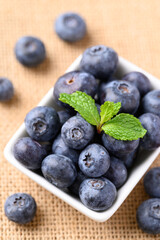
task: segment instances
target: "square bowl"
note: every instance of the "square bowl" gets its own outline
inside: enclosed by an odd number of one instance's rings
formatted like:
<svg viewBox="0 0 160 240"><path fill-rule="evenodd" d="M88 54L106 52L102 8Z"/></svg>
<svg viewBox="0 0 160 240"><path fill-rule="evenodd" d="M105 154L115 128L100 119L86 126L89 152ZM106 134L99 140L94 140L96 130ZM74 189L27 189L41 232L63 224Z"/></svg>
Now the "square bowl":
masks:
<svg viewBox="0 0 160 240"><path fill-rule="evenodd" d="M89 209L82 204L79 199L73 196L68 193L63 191L50 183L42 176L28 169L16 160L13 154L12 150L15 143L18 139L27 135L24 123L23 123L8 143L4 150L4 154L7 160L18 169L37 183L61 199L85 215L94 220L98 222L103 222L109 219L113 215L136 185L153 162L156 158L160 152L160 148L158 148L154 151L150 152L144 152L140 154L134 166L131 170L128 179L124 185L118 190L117 198L112 207L105 211L101 212L96 212ZM153 76L126 60L119 56L119 63L116 75L119 79L125 74L132 71L138 71L143 73L150 79L153 89L160 89L160 80L159 80ZM53 98L53 87L44 97L38 105L39 106L49 106L54 107L57 111L59 109L55 102ZM72 64L67 70L67 72L71 71L78 70L80 61L82 56L79 56Z"/></svg>

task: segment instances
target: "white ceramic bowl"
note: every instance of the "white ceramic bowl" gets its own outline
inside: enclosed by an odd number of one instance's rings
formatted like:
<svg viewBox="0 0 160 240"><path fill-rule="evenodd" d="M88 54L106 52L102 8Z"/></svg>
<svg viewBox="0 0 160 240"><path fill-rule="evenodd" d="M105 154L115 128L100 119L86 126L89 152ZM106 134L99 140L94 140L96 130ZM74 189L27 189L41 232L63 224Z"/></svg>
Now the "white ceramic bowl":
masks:
<svg viewBox="0 0 160 240"><path fill-rule="evenodd" d="M138 157L138 161L132 169L129 175L127 182L118 190L118 194L117 198L112 207L105 211L101 212L95 212L85 207L78 199L59 189L50 183L43 177L30 170L26 168L15 159L12 152L13 146L17 139L26 136L25 126L24 122L11 139L5 148L4 153L5 156L8 161L22 172L46 189L76 209L90 218L94 220L99 222L103 222L110 218L116 211L121 205L147 170L153 162L160 152L160 147L154 151L150 152L146 152L142 154ZM125 74L132 71L139 71L145 74L149 78L154 89L160 89L160 80L159 80L128 61L120 57L119 62L118 70L116 75L120 78ZM58 110L57 106L53 100L53 87L44 97L39 104L39 106L48 105L46 106L51 106ZM67 72L72 71L78 69L81 58L81 56L79 56L68 69Z"/></svg>

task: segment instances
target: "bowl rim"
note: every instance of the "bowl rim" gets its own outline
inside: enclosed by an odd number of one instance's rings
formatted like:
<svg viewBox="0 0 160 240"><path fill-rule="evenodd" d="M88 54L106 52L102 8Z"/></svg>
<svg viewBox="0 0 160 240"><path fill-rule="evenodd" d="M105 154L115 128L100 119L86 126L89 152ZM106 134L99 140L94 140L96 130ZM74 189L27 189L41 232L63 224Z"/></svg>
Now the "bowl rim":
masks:
<svg viewBox="0 0 160 240"><path fill-rule="evenodd" d="M142 153L145 154L141 156L141 158L144 158L144 155L146 160L142 162L132 170L134 176L130 175L126 182L118 191L117 198L112 207L105 211L101 212L96 212L87 208L76 198L66 192L65 192L48 182L45 178L30 170L25 167L15 159L12 152L13 146L17 139L26 135L25 124L23 123L8 142L4 150L4 155L7 160L14 166L30 178L50 192L64 201L74 208L90 218L98 222L104 222L110 218L117 210L128 196L133 189L142 177L153 162L160 153L160 147L153 151L149 153ZM118 69L117 74L121 75L123 68L127 69L125 73L133 71L138 71L144 73L151 81L152 86L156 89L160 89L160 80L133 64L127 60L119 56L119 65ZM37 105L42 106L51 104L54 108L53 95L53 86ZM69 67L66 72L73 71L78 69L79 65L82 55L80 55ZM136 170L136 175L135 173ZM135 179L136 176L136 181Z"/></svg>

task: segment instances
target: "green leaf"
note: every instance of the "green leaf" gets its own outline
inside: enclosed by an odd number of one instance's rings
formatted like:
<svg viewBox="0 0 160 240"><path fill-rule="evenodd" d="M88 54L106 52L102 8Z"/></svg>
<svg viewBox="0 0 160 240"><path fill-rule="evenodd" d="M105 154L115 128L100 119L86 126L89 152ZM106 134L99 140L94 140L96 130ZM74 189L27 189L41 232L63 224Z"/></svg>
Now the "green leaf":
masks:
<svg viewBox="0 0 160 240"><path fill-rule="evenodd" d="M101 125L109 120L118 113L121 107L121 102L116 103L108 101L106 101L102 106L101 104L100 110L101 110L100 114L101 118L101 123L100 123Z"/></svg>
<svg viewBox="0 0 160 240"><path fill-rule="evenodd" d="M138 119L132 115L123 113L121 113L103 125L102 128L106 134L113 137L114 138L120 140L125 140L123 141L129 140L129 141L133 140L137 140L139 138L143 138L147 131L142 126L139 120L140 119Z"/></svg>
<svg viewBox="0 0 160 240"><path fill-rule="evenodd" d="M77 91L71 94L61 93L60 96L59 100L70 105L72 107L78 112L79 112L82 117L88 122L91 124L96 126L99 125L100 121L100 117L96 106L95 103L94 99L91 99L93 98L85 93L86 92Z"/></svg>

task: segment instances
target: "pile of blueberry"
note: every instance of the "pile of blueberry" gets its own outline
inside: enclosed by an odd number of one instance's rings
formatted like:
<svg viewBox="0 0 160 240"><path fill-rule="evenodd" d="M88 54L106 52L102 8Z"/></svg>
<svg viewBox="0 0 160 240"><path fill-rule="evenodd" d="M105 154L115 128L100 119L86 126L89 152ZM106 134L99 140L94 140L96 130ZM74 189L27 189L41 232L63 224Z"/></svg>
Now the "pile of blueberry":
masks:
<svg viewBox="0 0 160 240"><path fill-rule="evenodd" d="M101 45L86 48L84 52L80 63L79 70L66 73L58 79L54 87L53 97L56 102L63 109L57 113L53 107L41 106L35 107L26 115L25 122L25 126L28 137L20 138L14 145L13 152L16 159L27 168L34 171L40 170L44 177L51 183L57 187L68 191L72 194L79 197L82 203L87 207L95 211L104 211L112 206L117 196L117 190L126 182L129 170L133 166L138 150L143 149L149 151L153 150L160 146L160 90L153 90L149 80L145 75L139 72L131 72L127 74L121 79L117 79L115 75L118 63L118 54L112 48ZM61 93L66 93L71 94L77 91L81 91L86 93L95 99L98 111L100 112L100 105L107 101L116 103L121 101L121 106L120 113L127 113L132 114L139 118L142 125L147 131L143 139L128 141L118 140L104 133L97 134L95 127L87 122L83 117L67 104L60 101L59 98ZM29 195L21 193L17 193L9 197L5 204L5 211L6 215L10 220L21 223L29 222L34 217L36 209L36 204L33 198ZM156 197L155 199L141 205L138 210L137 217L140 226L145 232L147 228L144 225L146 215L149 219L149 224L155 223L156 229L147 232L160 233L160 186L153 174L153 182L156 190L152 190L152 184L148 184L150 180L150 176L145 178L145 185L147 190L152 197ZM20 38L15 47L15 54L19 62L28 67L36 66L44 60L46 55L44 45L39 39L29 36ZM79 16L73 13L62 14L56 21L55 29L59 37L66 41L72 42L80 40L86 34L86 25L83 19ZM9 82L4 85L4 81L0 80L0 85L9 90L5 96L0 92L0 99L6 100L12 97L13 93L13 87ZM25 218L21 217L22 212ZM160 176L160 172L156 176Z"/></svg>
<svg viewBox="0 0 160 240"><path fill-rule="evenodd" d="M132 167L139 147L148 150L152 150L156 148L160 145L160 128L160 120L158 115L160 111L160 90L152 90L149 79L140 72L132 72L127 74L121 80L114 78L118 62L118 55L113 49L102 45L98 45L87 49L83 54L79 71L70 72L65 74L58 79L55 85L53 94L55 101L64 109L58 112L51 107L43 106L38 106L33 109L26 115L25 122L26 131L30 137L23 137L16 142L13 150L15 158L29 169L34 170L40 169L44 177L50 182L59 188L67 189L73 194L77 195L85 206L95 211L103 211L111 207L115 200L117 195L117 190L127 181L128 169ZM61 93L66 93L70 94L76 91L80 91L85 92L96 99L97 108L100 112L100 105L106 101L121 102L121 112L139 115L139 118L147 133L144 138L140 140L126 141L118 140L104 133L98 134L95 128L84 119L68 105L58 100Z"/></svg>

